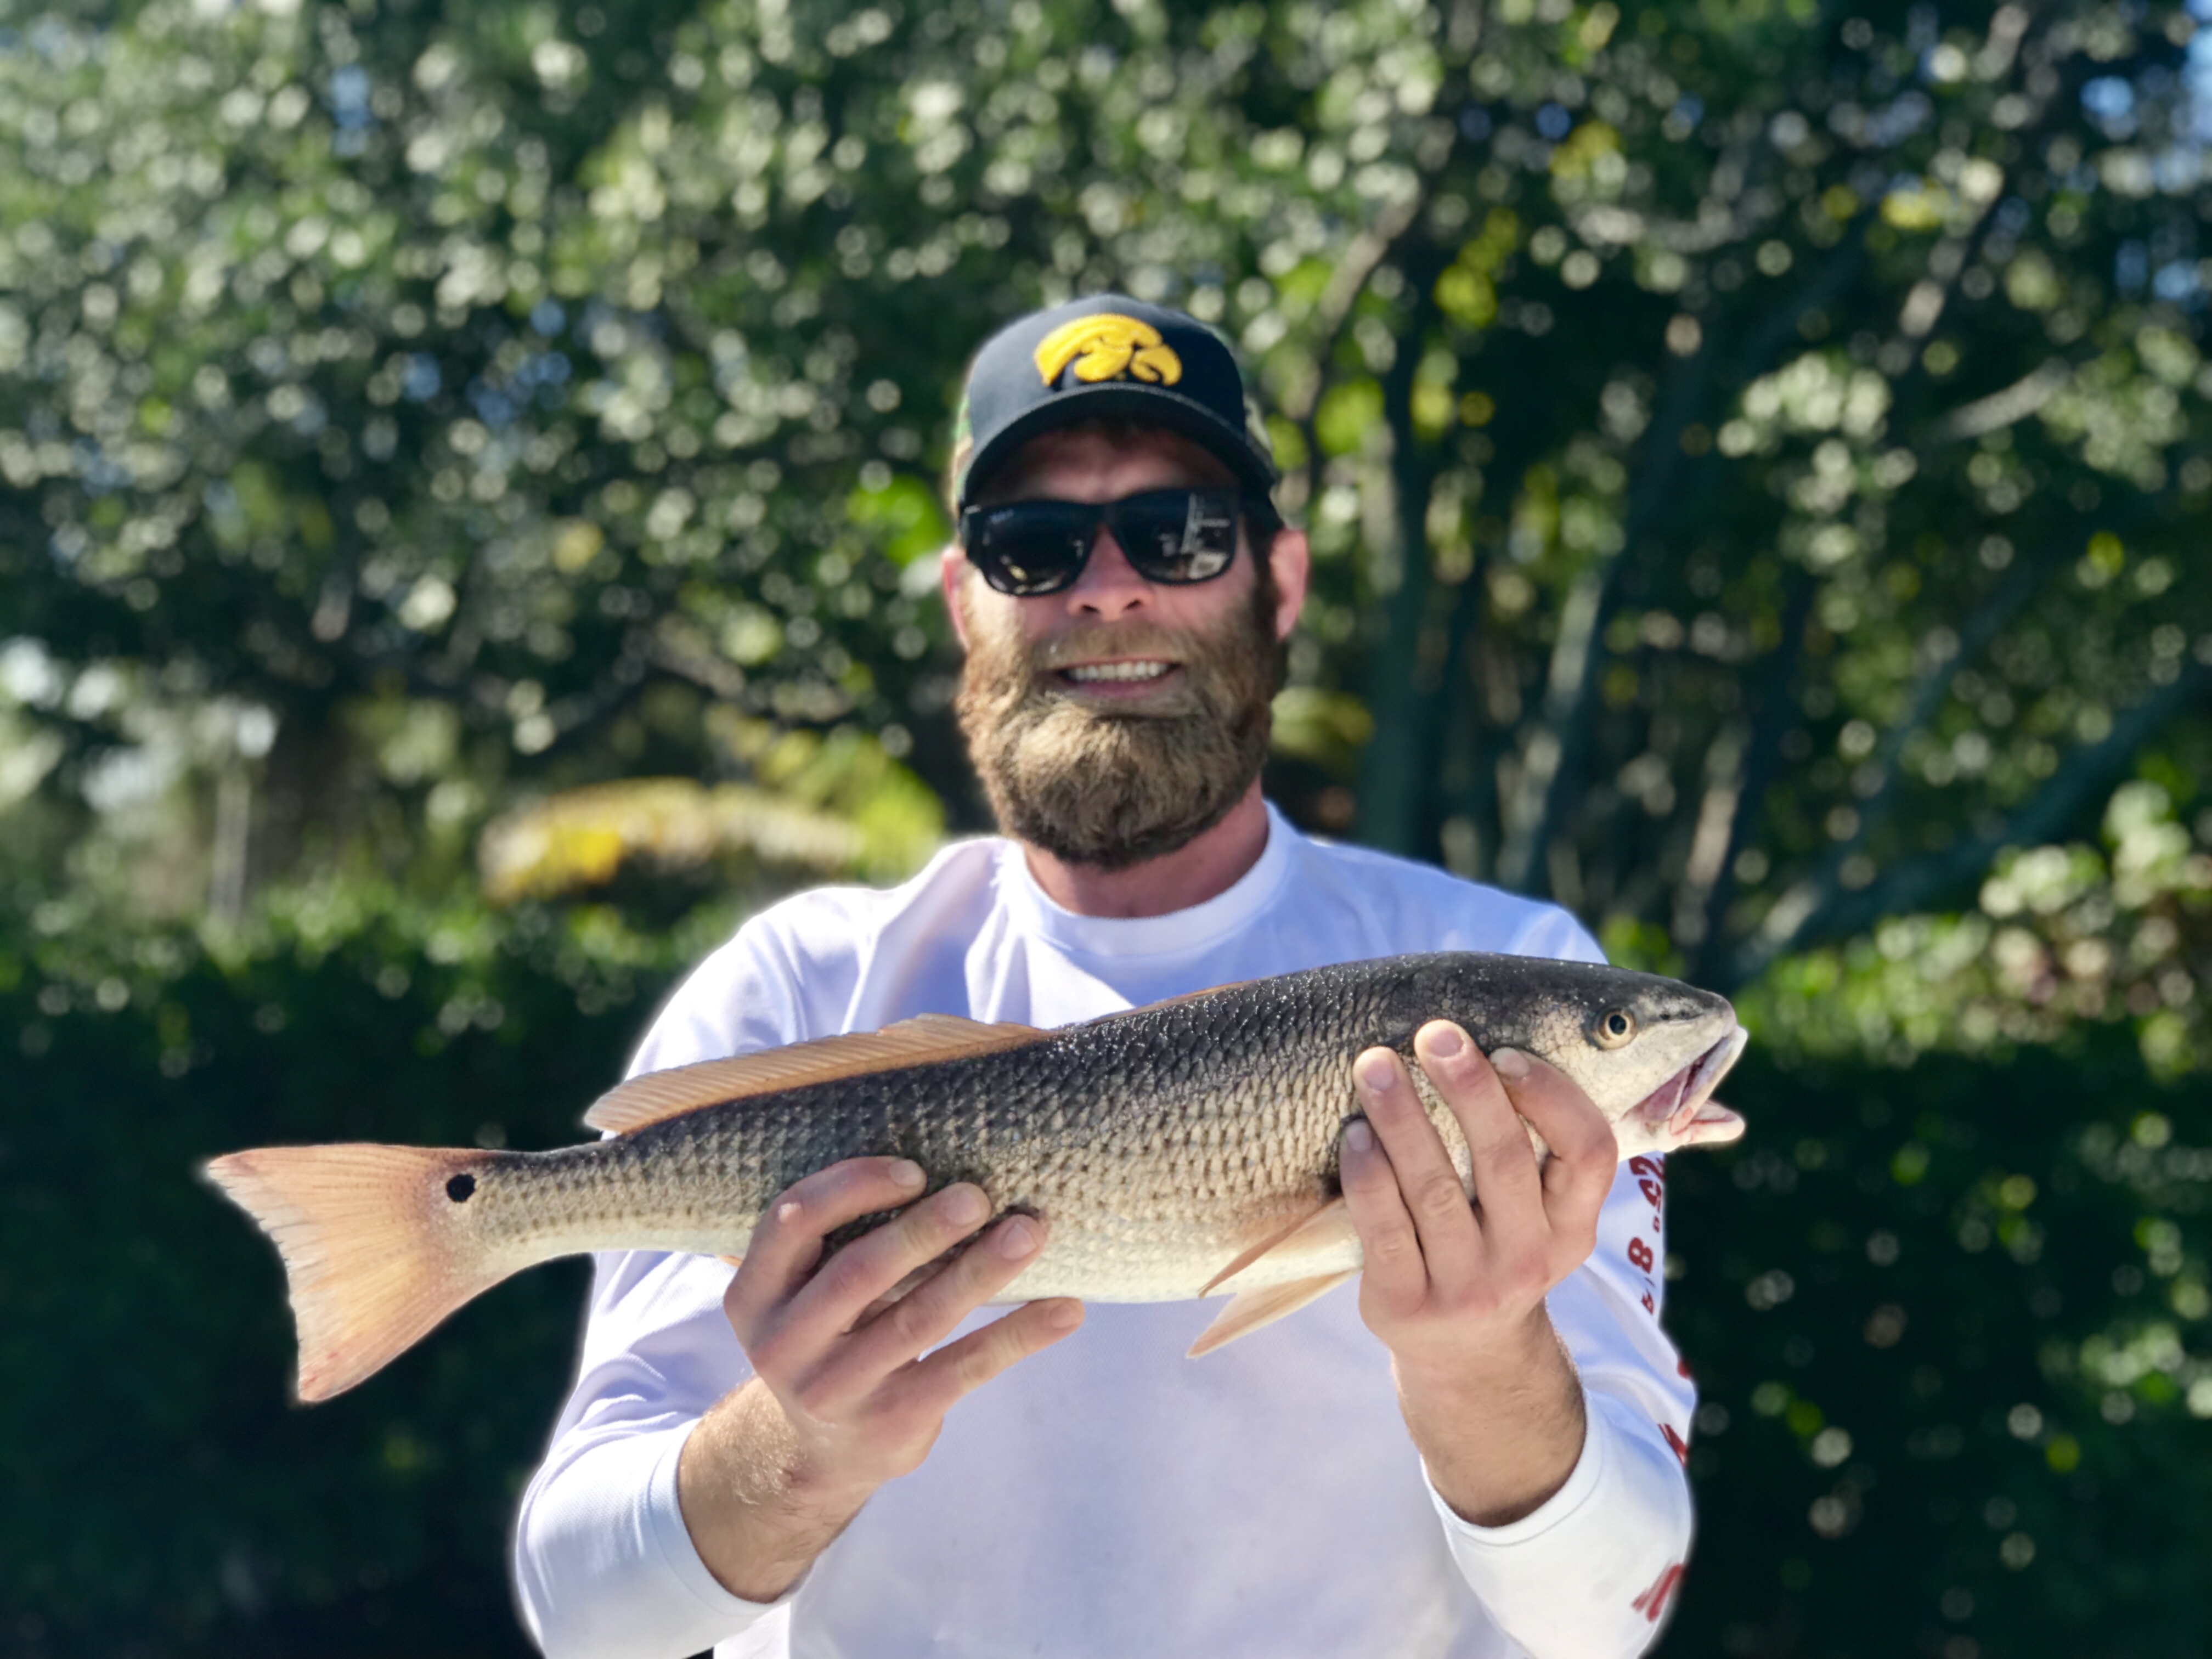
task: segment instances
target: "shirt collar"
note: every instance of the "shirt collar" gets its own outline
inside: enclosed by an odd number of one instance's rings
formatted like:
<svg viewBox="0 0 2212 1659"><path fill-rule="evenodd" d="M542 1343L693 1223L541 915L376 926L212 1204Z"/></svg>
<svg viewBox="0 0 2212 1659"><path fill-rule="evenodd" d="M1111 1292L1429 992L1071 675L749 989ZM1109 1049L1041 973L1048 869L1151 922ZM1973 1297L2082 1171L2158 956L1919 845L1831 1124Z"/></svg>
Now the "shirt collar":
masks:
<svg viewBox="0 0 2212 1659"><path fill-rule="evenodd" d="M1271 803L1267 803L1268 837L1259 860L1227 890L1199 904L1157 916L1137 918L1105 918L1077 914L1056 903L1037 884L1019 843L1008 840L1001 844L998 881L1004 901L1022 930L1041 937L1066 952L1102 957L1127 958L1181 954L1208 947L1243 927L1272 902L1289 870L1297 831Z"/></svg>

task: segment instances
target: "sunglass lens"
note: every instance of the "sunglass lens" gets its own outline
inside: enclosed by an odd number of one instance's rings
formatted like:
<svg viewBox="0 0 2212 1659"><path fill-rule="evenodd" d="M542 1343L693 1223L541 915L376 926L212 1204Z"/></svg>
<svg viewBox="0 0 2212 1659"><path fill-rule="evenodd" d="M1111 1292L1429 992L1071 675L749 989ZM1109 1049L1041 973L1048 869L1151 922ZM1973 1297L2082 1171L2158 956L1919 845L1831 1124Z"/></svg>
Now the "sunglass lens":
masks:
<svg viewBox="0 0 2212 1659"><path fill-rule="evenodd" d="M1112 514L1115 535L1133 567L1150 580L1170 583L1197 583L1221 574L1233 559L1237 537L1237 502L1234 492L1212 489L1157 491L1115 502Z"/></svg>
<svg viewBox="0 0 2212 1659"><path fill-rule="evenodd" d="M971 509L963 526L963 549L993 588L1015 597L1049 593L1066 586L1084 563L1093 528L1088 514L1054 502L1020 502L992 508Z"/></svg>

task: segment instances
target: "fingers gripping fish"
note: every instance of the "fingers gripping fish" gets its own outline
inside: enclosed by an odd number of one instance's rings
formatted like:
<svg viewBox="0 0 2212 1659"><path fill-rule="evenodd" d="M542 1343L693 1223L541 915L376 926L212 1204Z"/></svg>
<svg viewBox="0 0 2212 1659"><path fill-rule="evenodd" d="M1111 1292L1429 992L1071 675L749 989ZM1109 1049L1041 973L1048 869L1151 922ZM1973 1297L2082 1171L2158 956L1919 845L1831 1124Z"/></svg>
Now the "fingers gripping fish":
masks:
<svg viewBox="0 0 2212 1659"><path fill-rule="evenodd" d="M1191 1351L1200 1354L1293 1310L1358 1270L1361 1252L1338 1188L1338 1139L1358 1111L1352 1066L1372 1045L1393 1047L1413 1066L1413 1035L1431 1018L1455 1020L1486 1053L1509 1045L1539 1056L1579 1085L1612 1124L1622 1158L1737 1139L1743 1121L1711 1097L1747 1040L1725 999L1666 979L1602 966L1463 952L1383 958L1245 982L1054 1030L928 1014L884 1029L640 1076L603 1097L584 1120L612 1138L544 1152L353 1146L264 1148L217 1158L205 1172L274 1239L284 1260L300 1340L299 1398L315 1402L353 1387L411 1346L465 1302L521 1269L558 1256L606 1249L741 1255L769 1201L803 1176L849 1157L902 1156L927 1171L932 1192L959 1180L979 1184L1000 1211L1025 1210L1048 1223L1048 1245L999 1299L1175 1300L1228 1291L1234 1297ZM1472 1188L1469 1160L1457 1123L1413 1066L1431 1117Z"/></svg>

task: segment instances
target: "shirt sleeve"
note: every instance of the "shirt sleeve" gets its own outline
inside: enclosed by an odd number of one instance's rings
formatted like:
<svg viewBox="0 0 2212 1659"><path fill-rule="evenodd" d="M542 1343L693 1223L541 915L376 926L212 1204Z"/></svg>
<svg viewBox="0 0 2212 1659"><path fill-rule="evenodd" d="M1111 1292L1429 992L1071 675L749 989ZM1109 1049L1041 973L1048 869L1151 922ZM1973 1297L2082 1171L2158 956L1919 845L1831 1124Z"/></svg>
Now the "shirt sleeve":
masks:
<svg viewBox="0 0 2212 1659"><path fill-rule="evenodd" d="M750 1373L720 1306L732 1270L706 1257L634 1251L598 1255L577 1382L521 1504L514 1540L515 1591L525 1626L550 1659L681 1659L781 1620L794 1588L775 1604L750 1602L725 1590L700 1558L682 1517L676 1491L677 1462L686 1438L707 1410ZM631 1067L632 1075L795 1041L801 1021L773 940L751 926L692 975L656 1019Z"/></svg>
<svg viewBox="0 0 2212 1659"><path fill-rule="evenodd" d="M1430 1489L1454 1559L1495 1622L1536 1659L1628 1659L1652 1644L1680 1582L1692 1535L1692 1508L1685 1462L1695 1391L1661 1322L1665 1253L1664 1159L1638 1157L1621 1165L1601 1214L1593 1255L1552 1293L1547 1306L1572 1357L1584 1392L1587 1428L1581 1456L1564 1487L1532 1514L1501 1528L1480 1528L1461 1518ZM1516 943L1519 952L1602 962L1594 940L1562 913L1552 910Z"/></svg>

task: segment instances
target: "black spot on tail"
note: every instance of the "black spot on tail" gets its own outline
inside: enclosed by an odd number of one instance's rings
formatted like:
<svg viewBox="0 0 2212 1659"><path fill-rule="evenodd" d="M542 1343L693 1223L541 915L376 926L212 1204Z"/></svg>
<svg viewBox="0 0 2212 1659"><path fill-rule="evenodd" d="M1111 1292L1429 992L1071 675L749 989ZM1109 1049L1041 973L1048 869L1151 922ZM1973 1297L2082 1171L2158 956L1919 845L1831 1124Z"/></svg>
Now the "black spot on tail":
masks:
<svg viewBox="0 0 2212 1659"><path fill-rule="evenodd" d="M467 1172L453 1176L446 1184L446 1191L452 1202L461 1203L467 1201L474 1193L477 1185L475 1177Z"/></svg>

